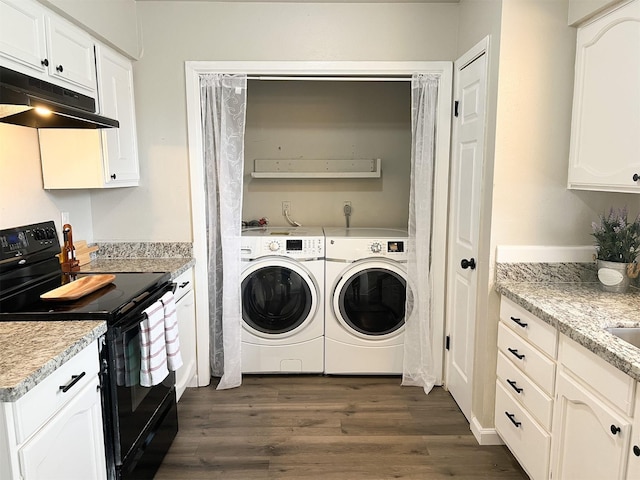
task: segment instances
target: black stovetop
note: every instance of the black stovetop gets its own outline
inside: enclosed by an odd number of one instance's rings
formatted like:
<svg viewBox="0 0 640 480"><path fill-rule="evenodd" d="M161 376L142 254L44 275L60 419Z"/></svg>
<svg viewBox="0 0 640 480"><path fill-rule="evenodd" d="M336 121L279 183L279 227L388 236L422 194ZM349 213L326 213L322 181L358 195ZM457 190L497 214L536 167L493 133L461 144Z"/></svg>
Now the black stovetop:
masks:
<svg viewBox="0 0 640 480"><path fill-rule="evenodd" d="M63 285L70 279L63 274L44 279L25 290L20 291L9 297L0 300L0 321L25 320L40 320L99 319L108 320L118 317L126 305L132 302L139 303L146 297L145 292L152 293L170 281L170 275L166 273L116 273L113 282L90 294L73 301L56 301L40 299L40 295ZM72 277L77 279L93 274L80 274Z"/></svg>

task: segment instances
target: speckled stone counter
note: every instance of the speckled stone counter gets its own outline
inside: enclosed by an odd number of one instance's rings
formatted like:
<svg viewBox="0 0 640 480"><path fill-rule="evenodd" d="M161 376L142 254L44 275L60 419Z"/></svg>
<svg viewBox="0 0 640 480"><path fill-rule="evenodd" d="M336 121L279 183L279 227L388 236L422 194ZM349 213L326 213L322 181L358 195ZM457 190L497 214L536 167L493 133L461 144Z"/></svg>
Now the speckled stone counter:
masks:
<svg viewBox="0 0 640 480"><path fill-rule="evenodd" d="M98 258L81 267L81 272L86 273L107 273L130 272L170 272L173 279L190 268L195 264L195 260L191 258Z"/></svg>
<svg viewBox="0 0 640 480"><path fill-rule="evenodd" d="M621 326L627 327L640 326L640 290L632 287L627 294L610 293L601 291L598 282L524 282L500 280L496 283L496 290L503 295L544 321L557 328L560 332L584 346L608 362L640 382L640 349L603 330L603 328Z"/></svg>
<svg viewBox="0 0 640 480"><path fill-rule="evenodd" d="M0 322L0 401L8 402L16 401L58 368L88 345L106 332L106 321L29 321L11 322Z"/></svg>

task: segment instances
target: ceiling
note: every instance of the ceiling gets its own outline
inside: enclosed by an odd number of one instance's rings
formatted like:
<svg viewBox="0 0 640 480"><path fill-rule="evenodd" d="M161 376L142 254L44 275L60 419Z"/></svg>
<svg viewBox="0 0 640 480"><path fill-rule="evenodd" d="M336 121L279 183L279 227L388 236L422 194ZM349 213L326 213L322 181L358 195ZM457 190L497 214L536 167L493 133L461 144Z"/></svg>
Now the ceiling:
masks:
<svg viewBox="0 0 640 480"><path fill-rule="evenodd" d="M256 2L277 3L275 2L290 3L435 3L459 3L460 0L133 0L138 2L147 1L169 1L173 2L188 1L214 2L223 3Z"/></svg>

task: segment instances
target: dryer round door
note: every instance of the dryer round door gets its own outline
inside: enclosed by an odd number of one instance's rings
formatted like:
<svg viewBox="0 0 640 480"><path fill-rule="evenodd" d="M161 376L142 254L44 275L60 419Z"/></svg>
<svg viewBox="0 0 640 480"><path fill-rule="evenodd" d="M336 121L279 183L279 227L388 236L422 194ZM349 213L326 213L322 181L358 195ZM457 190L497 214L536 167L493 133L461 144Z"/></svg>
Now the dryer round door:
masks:
<svg viewBox="0 0 640 480"><path fill-rule="evenodd" d="M402 330L405 320L405 310L407 277L404 269L394 262L377 259L375 260L364 260L353 263L341 276L334 289L332 303L335 316L349 332L363 338L368 338L372 340L386 338L399 334Z"/></svg>
<svg viewBox="0 0 640 480"><path fill-rule="evenodd" d="M312 276L302 264L283 257L265 257L251 263L243 272L241 285L242 313L244 327L254 334L264 338L276 336L280 338L292 335L304 328L314 317L318 308L319 298L318 286Z"/></svg>

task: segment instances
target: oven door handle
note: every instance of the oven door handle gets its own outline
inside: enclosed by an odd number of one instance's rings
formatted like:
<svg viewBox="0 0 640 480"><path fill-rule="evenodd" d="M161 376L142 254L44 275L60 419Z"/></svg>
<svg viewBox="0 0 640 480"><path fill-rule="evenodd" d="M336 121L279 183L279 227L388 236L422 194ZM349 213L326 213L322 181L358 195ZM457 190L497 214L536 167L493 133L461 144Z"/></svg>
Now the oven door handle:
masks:
<svg viewBox="0 0 640 480"><path fill-rule="evenodd" d="M151 295L147 295L143 304L131 301L131 307L127 308L126 305L123 310L129 310L132 312L127 314L118 322L114 326L113 330L116 338L131 330L139 327L143 317L143 311L149 306L159 300L167 291L175 292L177 284L173 282L168 283L158 291Z"/></svg>

